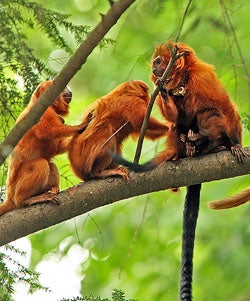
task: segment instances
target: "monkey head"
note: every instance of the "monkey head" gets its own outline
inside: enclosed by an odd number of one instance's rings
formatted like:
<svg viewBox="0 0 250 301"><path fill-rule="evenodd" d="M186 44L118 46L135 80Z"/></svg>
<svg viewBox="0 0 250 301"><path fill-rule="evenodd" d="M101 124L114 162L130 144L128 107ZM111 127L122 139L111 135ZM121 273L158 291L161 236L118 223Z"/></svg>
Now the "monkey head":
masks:
<svg viewBox="0 0 250 301"><path fill-rule="evenodd" d="M167 42L157 46L154 53L152 57L152 73L151 78L154 83L156 83L157 79L161 77L167 67L171 57L170 47L177 48L177 53L184 53L176 62L172 73L168 79L167 77L166 83L166 87L168 90L176 88L182 82L185 75L188 71L194 60L194 56L197 59L196 55L192 48L187 45L183 43L176 43L171 41L167 41Z"/></svg>
<svg viewBox="0 0 250 301"><path fill-rule="evenodd" d="M55 111L56 113L60 115L65 116L68 114L69 107L69 103L71 102L72 97L72 93L68 87L66 87L59 95L56 100L55 100L51 106ZM31 98L30 105L34 105L38 100L41 95L52 85L54 81L53 80L49 80L40 83L34 92Z"/></svg>

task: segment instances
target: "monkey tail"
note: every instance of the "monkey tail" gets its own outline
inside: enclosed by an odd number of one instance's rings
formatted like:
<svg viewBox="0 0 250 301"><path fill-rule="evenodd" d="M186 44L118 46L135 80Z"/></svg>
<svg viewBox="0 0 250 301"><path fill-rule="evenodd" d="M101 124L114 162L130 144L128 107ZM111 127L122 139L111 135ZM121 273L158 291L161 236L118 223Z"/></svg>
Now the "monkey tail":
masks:
<svg viewBox="0 0 250 301"><path fill-rule="evenodd" d="M179 291L181 301L188 300L192 300L192 286L193 264L193 256L195 237L196 226L198 217L200 200L200 196L201 184L195 184L197 185L188 186L187 189L183 214L182 248L181 263L180 286L180 293Z"/></svg>
<svg viewBox="0 0 250 301"><path fill-rule="evenodd" d="M239 206L246 203L250 201L250 187L234 195L221 200L219 200L213 201L208 203L209 208L217 210L224 209L226 209Z"/></svg>
<svg viewBox="0 0 250 301"><path fill-rule="evenodd" d="M110 151L108 151L109 155L111 156L113 161L118 164L127 167L130 171L139 172L143 172L153 170L156 166L156 164L154 162L150 161L144 164L139 164L131 162L123 158L119 155Z"/></svg>

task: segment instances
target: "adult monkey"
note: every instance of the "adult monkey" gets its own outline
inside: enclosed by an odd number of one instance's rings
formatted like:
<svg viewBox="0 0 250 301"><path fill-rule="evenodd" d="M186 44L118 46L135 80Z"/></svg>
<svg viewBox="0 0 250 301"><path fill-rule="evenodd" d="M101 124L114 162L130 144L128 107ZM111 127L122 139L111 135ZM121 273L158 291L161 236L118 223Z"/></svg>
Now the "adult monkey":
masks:
<svg viewBox="0 0 250 301"><path fill-rule="evenodd" d="M171 76L162 85L161 93L157 97L156 102L168 123L169 129L167 133L167 148L149 162L142 165L132 163L116 155L112 154L115 161L135 171L144 171L153 169L164 161L176 160L187 156L186 152L187 142L183 137L190 137L189 132L194 133L190 136L194 137L193 146L195 150L191 151L191 156L199 154L203 154L218 151L225 148L231 150L232 154L236 157L238 161L243 162L246 155L242 147L242 130L239 115L234 104L230 100L229 96L226 91L221 82L216 75L213 66L204 62L198 58L193 49L183 43L176 43L169 41L161 45L157 46L152 58L152 81L157 85L168 64L171 57L171 53L168 47L177 47L179 53L184 53L176 62Z"/></svg>
<svg viewBox="0 0 250 301"><path fill-rule="evenodd" d="M121 154L123 141L130 136L139 136L141 127L146 112L149 101L149 88L144 82L137 80L131 80L121 84L107 94L101 97L94 102L86 109L82 118L82 122L88 124L83 133L76 133L71 140L69 144L69 159L73 170L78 177L85 181L96 178L104 178L115 175L121 176L128 181L128 170L117 165L108 154L107 150ZM166 124L150 117L146 133L146 138L153 140L163 137L168 129Z"/></svg>
<svg viewBox="0 0 250 301"><path fill-rule="evenodd" d="M143 165L131 163L118 156L114 156L115 161L135 171L144 171L152 169L164 161L175 160L184 157L188 154L191 156L198 154L203 154L220 150L224 148L230 149L232 153L240 162L244 161L245 152L242 148L242 132L239 114L237 112L228 95L214 71L214 67L204 62L198 58L192 48L183 43L176 43L169 41L157 47L153 55L152 70L152 79L154 83L158 84L171 58L171 53L169 47L177 47L179 53L184 53L176 62L172 74L164 83L160 83L161 87L161 94L158 95L156 101L163 115L168 122L169 129L167 133L167 146L165 150L149 162ZM192 262L196 224L198 215L201 184L198 184L187 187L187 191L184 212L183 235L181 276L180 293L180 300L185 301L192 300L192 272L193 266Z"/></svg>

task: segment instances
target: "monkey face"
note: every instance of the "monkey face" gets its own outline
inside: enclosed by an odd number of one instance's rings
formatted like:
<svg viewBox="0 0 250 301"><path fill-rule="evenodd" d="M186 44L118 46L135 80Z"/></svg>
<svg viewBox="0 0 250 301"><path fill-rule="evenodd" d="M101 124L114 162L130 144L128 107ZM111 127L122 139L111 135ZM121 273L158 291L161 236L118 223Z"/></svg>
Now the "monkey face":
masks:
<svg viewBox="0 0 250 301"><path fill-rule="evenodd" d="M178 54L183 53L183 55L178 58L174 65L173 70L165 82L167 90L174 89L181 84L190 65L194 57L194 53L192 49L188 46L182 43L175 43L168 41L165 43L157 46L152 58L152 73L151 78L154 83L156 83L158 78L162 76L164 72L168 65L171 58L171 53L170 48L176 48Z"/></svg>
<svg viewBox="0 0 250 301"><path fill-rule="evenodd" d="M158 56L153 60L152 69L153 75L156 77L161 77L163 74L166 68L167 64L167 63L164 59L163 57L159 56Z"/></svg>
<svg viewBox="0 0 250 301"><path fill-rule="evenodd" d="M68 114L69 107L69 103L71 102L72 97L72 93L68 87L66 87L61 93L55 101L52 106L56 112L58 114L64 116Z"/></svg>
<svg viewBox="0 0 250 301"><path fill-rule="evenodd" d="M63 99L68 105L71 101L72 97L72 92L67 86L60 95L60 97L61 95Z"/></svg>

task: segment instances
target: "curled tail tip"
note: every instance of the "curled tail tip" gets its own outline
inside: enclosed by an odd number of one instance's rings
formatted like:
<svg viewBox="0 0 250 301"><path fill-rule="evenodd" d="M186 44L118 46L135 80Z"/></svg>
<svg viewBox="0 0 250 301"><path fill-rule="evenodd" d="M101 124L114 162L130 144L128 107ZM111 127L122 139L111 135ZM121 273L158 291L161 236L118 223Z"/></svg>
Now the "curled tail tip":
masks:
<svg viewBox="0 0 250 301"><path fill-rule="evenodd" d="M220 208L219 204L218 206L218 201L211 201L213 202L209 202L207 205L209 209L217 210L224 209L226 208Z"/></svg>

